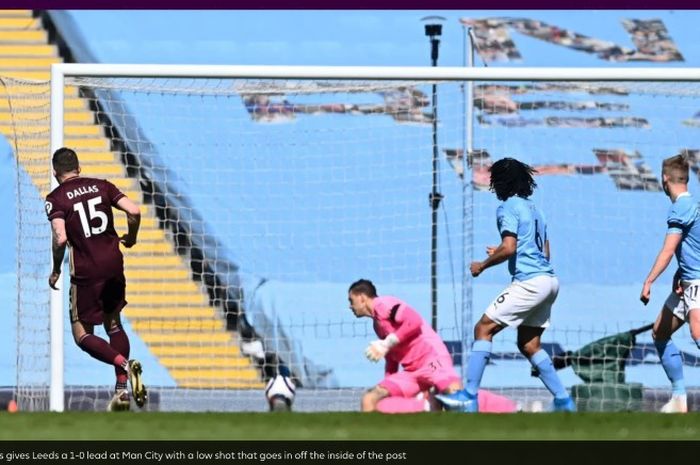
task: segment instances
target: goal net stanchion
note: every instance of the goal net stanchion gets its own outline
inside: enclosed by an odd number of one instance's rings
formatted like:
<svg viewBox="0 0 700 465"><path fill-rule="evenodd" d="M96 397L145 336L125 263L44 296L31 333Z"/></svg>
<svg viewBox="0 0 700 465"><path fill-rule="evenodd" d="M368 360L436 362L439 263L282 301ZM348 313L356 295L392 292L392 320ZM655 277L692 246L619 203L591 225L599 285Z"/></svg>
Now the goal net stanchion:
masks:
<svg viewBox="0 0 700 465"><path fill-rule="evenodd" d="M473 243L475 254L498 239L494 227L496 199L485 190L489 162L511 155L539 168L537 201L548 215L555 267L562 280L562 292L544 342L571 350L646 319L628 312L614 318L610 296L634 295L658 239L654 225L664 220L645 215L642 204L663 215L663 197L653 185L661 159L692 147L691 124L675 126L671 110L682 108L692 114L692 82L699 78L694 69L520 69L71 65L53 66L51 150L63 145L64 85L79 87L101 130L95 139L76 146L86 175L111 179L145 208L141 243L125 253L129 303L123 314L162 394L162 409L254 409L264 405L258 389L279 363L287 366L300 385L297 406L303 409L356 409L358 391L381 380L382 368L367 368L361 352L374 335L368 322L352 319L346 304L347 285L361 277L373 279L381 293L398 295L416 307L429 322L430 214L425 195L430 191L432 146L430 111L427 107L430 83L438 82L439 102L440 181L443 195L438 256L440 335L456 348L475 321L460 321L467 305L476 317L507 283L505 271L486 274L473 283L473 302L464 302L460 267L468 266L462 244ZM514 332L504 332L495 345L496 366L488 367L483 386L518 397L526 409L539 395L526 361L515 354ZM461 82L475 80L476 124L472 152L464 156ZM475 188L467 241L462 235L464 180ZM635 227L635 240L618 238L614 233L626 223ZM661 131L674 131L673 147ZM51 357L65 359L57 348ZM70 366L60 371L69 378Z"/></svg>

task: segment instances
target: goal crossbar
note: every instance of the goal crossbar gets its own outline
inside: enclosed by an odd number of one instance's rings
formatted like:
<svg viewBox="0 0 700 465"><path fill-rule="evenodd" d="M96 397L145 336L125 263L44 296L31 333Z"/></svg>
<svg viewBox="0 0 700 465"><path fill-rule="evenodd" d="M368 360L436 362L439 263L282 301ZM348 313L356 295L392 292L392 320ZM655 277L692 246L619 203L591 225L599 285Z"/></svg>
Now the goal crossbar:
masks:
<svg viewBox="0 0 700 465"><path fill-rule="evenodd" d="M553 67L531 68L411 67L252 66L203 65L82 64L60 63L51 66L51 106L50 123L52 152L64 145L64 86L66 77L106 77L123 78L132 77L155 78L242 78L278 79L391 80L432 81L602 81L685 82L700 81L700 68L557 68ZM63 374L63 336L64 314L62 306L63 300L60 291L51 291L51 372L50 409L56 411L64 411ZM56 183L52 178L52 189Z"/></svg>
<svg viewBox="0 0 700 465"><path fill-rule="evenodd" d="M700 81L700 68L602 68L584 67L560 68L553 67L491 68L441 67L380 67L358 66L293 66L205 65L143 65L121 64L82 64L60 63L52 65L52 80L59 79L63 76L86 76L184 78L188 77L286 79L314 79L431 80L460 81L465 80L489 80L500 81L505 80L594 81Z"/></svg>

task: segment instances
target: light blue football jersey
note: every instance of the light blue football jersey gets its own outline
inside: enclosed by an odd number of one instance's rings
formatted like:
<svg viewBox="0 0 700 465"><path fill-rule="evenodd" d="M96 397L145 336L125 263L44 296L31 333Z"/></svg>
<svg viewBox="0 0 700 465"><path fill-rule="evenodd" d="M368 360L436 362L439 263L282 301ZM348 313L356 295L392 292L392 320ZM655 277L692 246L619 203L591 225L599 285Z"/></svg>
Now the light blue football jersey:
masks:
<svg viewBox="0 0 700 465"><path fill-rule="evenodd" d="M700 209L697 202L690 193L686 192L677 197L675 201L670 207L667 219L668 229L666 234L681 234L682 238L680 243L676 250L676 256L681 273L681 279L686 280L695 280L700 279L700 221L698 221L700 213Z"/></svg>
<svg viewBox="0 0 700 465"><path fill-rule="evenodd" d="M513 196L508 199L497 208L497 224L500 235L514 235L517 239L517 246L516 253L510 257L508 263L509 271L512 276L513 280L524 281L542 275L554 276L554 269L544 255L544 245L547 237L546 219L531 200Z"/></svg>

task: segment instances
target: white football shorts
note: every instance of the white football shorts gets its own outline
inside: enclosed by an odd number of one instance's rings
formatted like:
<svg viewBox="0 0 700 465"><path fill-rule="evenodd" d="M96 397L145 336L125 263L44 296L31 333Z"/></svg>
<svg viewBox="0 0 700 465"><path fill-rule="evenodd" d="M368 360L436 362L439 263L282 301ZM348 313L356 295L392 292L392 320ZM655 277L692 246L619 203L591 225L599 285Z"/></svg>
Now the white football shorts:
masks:
<svg viewBox="0 0 700 465"><path fill-rule="evenodd" d="M665 303L666 307L673 312L673 314L682 320L687 321L689 311L693 309L700 309L700 280L693 280L689 281L681 281L681 285L683 289L683 295L679 296L674 292L670 293Z"/></svg>
<svg viewBox="0 0 700 465"><path fill-rule="evenodd" d="M559 287L559 282L556 276L541 275L525 281L514 281L494 299L485 312L487 317L503 326L517 327L521 325L546 328L549 324L551 308L558 295Z"/></svg>

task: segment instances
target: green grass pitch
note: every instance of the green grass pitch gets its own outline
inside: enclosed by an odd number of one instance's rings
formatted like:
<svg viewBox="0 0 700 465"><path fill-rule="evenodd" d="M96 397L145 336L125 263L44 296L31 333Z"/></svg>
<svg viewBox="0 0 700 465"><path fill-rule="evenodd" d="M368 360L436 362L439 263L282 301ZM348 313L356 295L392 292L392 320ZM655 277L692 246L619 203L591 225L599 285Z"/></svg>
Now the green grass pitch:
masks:
<svg viewBox="0 0 700 465"><path fill-rule="evenodd" d="M67 439L88 440L127 439L194 440L363 440L526 440L531 439L554 440L629 440L642 439L675 440L696 440L700 435L700 418L698 414L675 415L648 413L608 413L477 415L449 413L394 415L351 413L163 413L130 412L110 413L0 413L0 440L48 440Z"/></svg>

